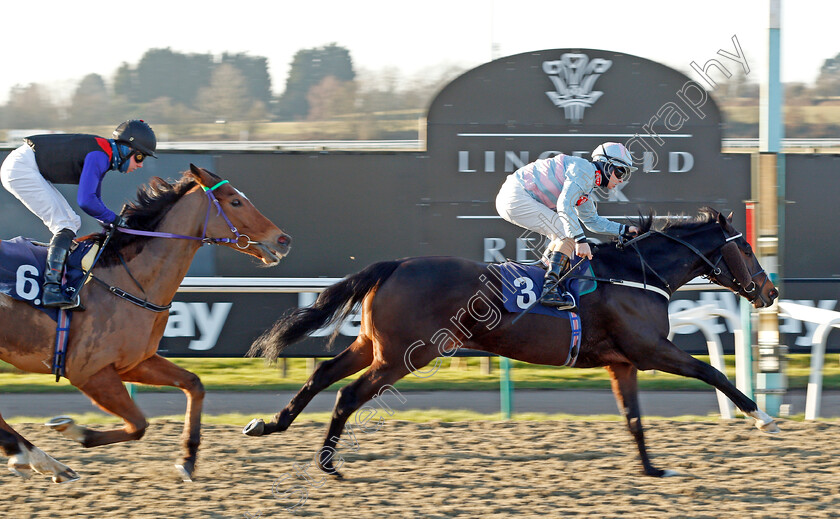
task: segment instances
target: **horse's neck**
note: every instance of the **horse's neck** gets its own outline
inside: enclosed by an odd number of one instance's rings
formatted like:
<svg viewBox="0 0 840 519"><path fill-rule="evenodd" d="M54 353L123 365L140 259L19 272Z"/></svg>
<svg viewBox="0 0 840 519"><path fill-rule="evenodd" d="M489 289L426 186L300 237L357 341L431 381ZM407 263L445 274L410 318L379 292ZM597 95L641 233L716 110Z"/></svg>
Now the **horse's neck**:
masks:
<svg viewBox="0 0 840 519"><path fill-rule="evenodd" d="M673 291L686 284L693 279L705 273L708 269L708 265L703 258L684 245L664 236L656 236L648 247L640 247L640 251L646 262L662 277L667 281ZM696 248L708 259L710 253L693 243L692 245ZM689 239L681 238L684 242L691 243Z"/></svg>
<svg viewBox="0 0 840 519"><path fill-rule="evenodd" d="M127 260L128 272L120 266L115 268L123 271L122 277L132 277L139 283L150 300L159 304L165 304L171 301L184 278L201 243L197 240L173 238L150 238L137 255ZM206 206L202 205L200 197L193 194L187 194L172 207L154 231L158 232L200 237L203 226ZM124 288L128 290L128 286L133 286L134 282L129 279L121 281L131 283Z"/></svg>

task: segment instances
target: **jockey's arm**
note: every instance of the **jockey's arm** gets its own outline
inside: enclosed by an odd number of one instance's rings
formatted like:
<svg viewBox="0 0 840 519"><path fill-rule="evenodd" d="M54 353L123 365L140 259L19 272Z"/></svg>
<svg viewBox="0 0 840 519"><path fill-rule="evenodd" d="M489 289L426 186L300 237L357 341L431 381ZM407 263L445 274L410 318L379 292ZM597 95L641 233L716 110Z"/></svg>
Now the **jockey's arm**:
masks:
<svg viewBox="0 0 840 519"><path fill-rule="evenodd" d="M573 239L577 242L584 241L586 237L578 218L577 205L581 200L586 198L586 191L572 179L567 178L564 184L563 189L557 201L557 212L562 223L564 235Z"/></svg>
<svg viewBox="0 0 840 519"><path fill-rule="evenodd" d="M105 174L110 168L110 161L107 155L101 151L93 151L88 153L85 159L79 183L77 195L77 203L86 213L100 221L106 223L112 222L117 218L116 214L105 205L101 198L101 183Z"/></svg>
<svg viewBox="0 0 840 519"><path fill-rule="evenodd" d="M625 225L611 221L599 215L594 202L590 199L582 203L576 207L577 212L580 219L587 228L592 231L600 234L619 235L625 232Z"/></svg>

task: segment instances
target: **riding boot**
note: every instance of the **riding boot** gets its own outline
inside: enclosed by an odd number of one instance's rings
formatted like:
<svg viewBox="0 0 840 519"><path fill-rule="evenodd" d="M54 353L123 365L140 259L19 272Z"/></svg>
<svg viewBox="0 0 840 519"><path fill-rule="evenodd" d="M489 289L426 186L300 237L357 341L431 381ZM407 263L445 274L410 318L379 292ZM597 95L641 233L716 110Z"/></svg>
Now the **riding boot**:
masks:
<svg viewBox="0 0 840 519"><path fill-rule="evenodd" d="M573 297L569 292L564 290L561 292L562 287L558 286L558 281L569 268L570 258L564 254L558 251L552 251L549 256L549 267L546 273L541 302L544 305L554 307L560 310L568 310L576 308L576 303Z"/></svg>
<svg viewBox="0 0 840 519"><path fill-rule="evenodd" d="M56 233L51 240L46 262L46 269L43 290L43 307L69 309L78 305L74 298L69 296L63 291L61 286L65 260L68 255L70 246L75 235L73 231L65 228Z"/></svg>

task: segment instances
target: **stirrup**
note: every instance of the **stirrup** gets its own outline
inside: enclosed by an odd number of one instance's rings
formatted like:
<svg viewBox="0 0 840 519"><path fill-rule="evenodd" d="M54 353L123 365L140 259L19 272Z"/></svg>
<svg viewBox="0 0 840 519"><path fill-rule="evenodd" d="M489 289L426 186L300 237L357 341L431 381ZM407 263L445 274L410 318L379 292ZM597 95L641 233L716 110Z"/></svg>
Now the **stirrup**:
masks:
<svg viewBox="0 0 840 519"><path fill-rule="evenodd" d="M60 285L53 283L49 283L44 285L43 291L42 304L45 308L71 309L78 306L78 300L74 298L70 298L65 294Z"/></svg>
<svg viewBox="0 0 840 519"><path fill-rule="evenodd" d="M576 309L577 305L573 296L567 291L560 293L556 289L545 293L541 301L542 304L562 311Z"/></svg>

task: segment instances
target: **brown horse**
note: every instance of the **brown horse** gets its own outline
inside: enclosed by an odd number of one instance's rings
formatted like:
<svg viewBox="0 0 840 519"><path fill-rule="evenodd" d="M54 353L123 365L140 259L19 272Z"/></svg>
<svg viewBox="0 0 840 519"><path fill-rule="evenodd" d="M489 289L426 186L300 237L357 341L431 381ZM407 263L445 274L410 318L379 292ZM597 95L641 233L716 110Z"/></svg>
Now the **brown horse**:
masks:
<svg viewBox="0 0 840 519"><path fill-rule="evenodd" d="M357 339L339 355L319 365L306 384L268 424L256 418L243 431L246 435L257 436L286 430L315 394L337 381L368 366L367 372L340 390L326 437L318 456L318 466L327 473L339 475L331 461L347 419L371 398L379 395L408 372L427 377L433 370L417 371L437 357L452 355L460 345L536 364L566 365L570 358L570 320L529 313L516 322L517 313L504 312L497 267L457 258L431 257L378 262L326 289L311 307L296 309L253 343L250 354L276 359L284 348L317 329L345 318L357 304L361 304L361 328ZM620 247L599 247L592 266L599 280L598 289L580 298L579 311L583 336L575 368L605 367L611 376L613 391L638 448L645 474L659 477L675 473L653 467L646 452L637 389L637 370L653 369L700 379L722 391L765 432L779 431L774 421L717 370L689 355L669 341L668 296L685 283L700 275L749 299L755 307L769 306L778 295L744 238L731 226L731 221L708 208L695 219L652 230L652 215L640 221L641 235ZM637 288L644 283L655 286L652 290ZM636 282L636 288L622 281Z"/></svg>
<svg viewBox="0 0 840 519"><path fill-rule="evenodd" d="M266 265L276 265L290 249L290 238L259 212L243 194L208 171L190 164L190 168L174 186L157 177L138 191L138 201L123 208L129 229L114 234L93 271L96 282L85 285L80 294L86 310L74 314L70 330L65 376L100 408L125 420L123 429L95 430L81 427L64 416L47 424L86 447L141 439L148 425L143 414L129 395L122 382L181 388L187 395L187 409L183 440L186 453L177 468L185 479L190 479L194 471L200 438L200 422L204 391L198 377L156 354L168 317L168 307L187 272L194 255L202 243L218 243L256 258ZM0 318L3 324L0 358L24 371L50 374L56 325L48 315L24 302L0 294ZM19 434L0 417L0 446L9 457L10 471L28 478L33 468L37 473L50 474L56 483L79 479L74 471L50 457ZM125 298L118 297L107 288L115 287L129 293ZM103 238L92 234L80 240ZM127 234L134 229L146 235ZM163 235L187 239L166 239Z"/></svg>

